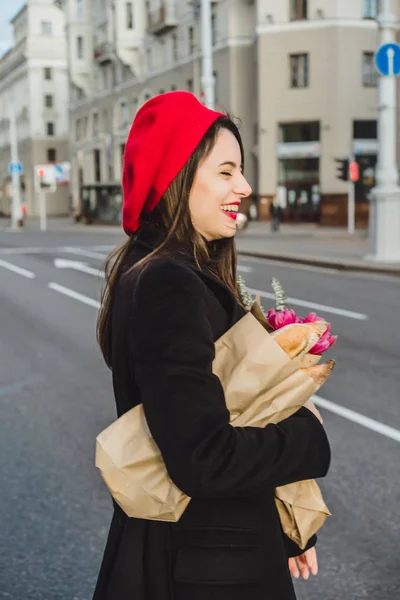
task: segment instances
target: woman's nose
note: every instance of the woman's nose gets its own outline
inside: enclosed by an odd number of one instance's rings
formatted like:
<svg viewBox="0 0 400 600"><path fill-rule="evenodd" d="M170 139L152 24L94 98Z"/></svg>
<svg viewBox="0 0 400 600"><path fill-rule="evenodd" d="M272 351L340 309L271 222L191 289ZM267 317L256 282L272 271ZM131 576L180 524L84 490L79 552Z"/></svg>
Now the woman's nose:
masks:
<svg viewBox="0 0 400 600"><path fill-rule="evenodd" d="M245 198L251 195L252 191L251 187L245 178L243 174L240 174L239 178L235 187L235 193L240 196Z"/></svg>

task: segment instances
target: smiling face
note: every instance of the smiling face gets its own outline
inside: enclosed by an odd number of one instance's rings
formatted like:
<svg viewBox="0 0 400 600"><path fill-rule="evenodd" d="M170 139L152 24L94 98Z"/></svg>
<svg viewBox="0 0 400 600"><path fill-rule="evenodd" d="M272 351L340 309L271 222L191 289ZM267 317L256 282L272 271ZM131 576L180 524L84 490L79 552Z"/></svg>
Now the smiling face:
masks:
<svg viewBox="0 0 400 600"><path fill-rule="evenodd" d="M210 153L199 165L189 197L189 208L192 222L195 229L208 241L225 238L233 237L237 232L236 220L242 198L248 197L252 191L250 186L244 177L241 166L242 158L239 144L233 133L226 129L220 129L214 146Z"/></svg>

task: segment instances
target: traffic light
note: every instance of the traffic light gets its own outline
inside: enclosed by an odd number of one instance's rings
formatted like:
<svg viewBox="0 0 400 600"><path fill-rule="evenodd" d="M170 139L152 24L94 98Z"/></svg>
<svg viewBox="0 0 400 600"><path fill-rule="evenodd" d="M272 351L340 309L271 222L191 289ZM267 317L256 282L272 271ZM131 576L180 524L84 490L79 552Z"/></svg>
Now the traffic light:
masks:
<svg viewBox="0 0 400 600"><path fill-rule="evenodd" d="M356 161L352 161L349 165L349 169L350 177L351 181L355 182L359 181L360 177L359 166L357 162Z"/></svg>
<svg viewBox="0 0 400 600"><path fill-rule="evenodd" d="M54 192L56 188L56 183L54 174L52 170L53 167L49 168L47 165L46 167L38 166L35 171L35 188L39 193L39 191L48 192Z"/></svg>
<svg viewBox="0 0 400 600"><path fill-rule="evenodd" d="M348 181L349 179L349 159L345 158L346 159L335 159L335 162L339 163L336 168L337 178L344 181Z"/></svg>

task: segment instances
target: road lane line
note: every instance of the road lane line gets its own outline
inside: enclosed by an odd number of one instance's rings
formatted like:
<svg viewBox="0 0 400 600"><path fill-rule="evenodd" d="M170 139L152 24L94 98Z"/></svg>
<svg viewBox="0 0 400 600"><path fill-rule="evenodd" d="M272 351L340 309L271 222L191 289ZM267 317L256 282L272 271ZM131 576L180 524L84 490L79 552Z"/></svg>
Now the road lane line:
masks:
<svg viewBox="0 0 400 600"><path fill-rule="evenodd" d="M107 254L102 254L98 252L91 251L76 247L64 247L64 251L71 253L75 255L84 256L104 260L107 258Z"/></svg>
<svg viewBox="0 0 400 600"><path fill-rule="evenodd" d="M400 431L394 428L372 419L354 411L325 399L319 396L314 396L313 399L316 405L355 423L400 443Z"/></svg>
<svg viewBox="0 0 400 600"><path fill-rule="evenodd" d="M52 282L48 284L49 288L71 298L72 298L92 307L99 309L101 304L96 300L63 286Z"/></svg>
<svg viewBox="0 0 400 600"><path fill-rule="evenodd" d="M319 311L325 312L342 316L353 319L358 320L364 321L370 318L364 314L337 308L326 305L310 302L295 298L288 297L287 301L289 305L291 304L309 308ZM258 290L253 288L248 288L249 292L255 295L259 295L268 299L275 300L275 295L272 293L266 292L262 290Z"/></svg>
<svg viewBox="0 0 400 600"><path fill-rule="evenodd" d="M100 278L105 278L105 272L88 266L86 263L76 261L57 258L53 261L56 268L67 269L71 269L80 272L96 276Z"/></svg>
<svg viewBox="0 0 400 600"><path fill-rule="evenodd" d="M32 272L14 265L13 264L6 261L0 259L0 267L2 267L10 271L30 279L33 279L37 276Z"/></svg>

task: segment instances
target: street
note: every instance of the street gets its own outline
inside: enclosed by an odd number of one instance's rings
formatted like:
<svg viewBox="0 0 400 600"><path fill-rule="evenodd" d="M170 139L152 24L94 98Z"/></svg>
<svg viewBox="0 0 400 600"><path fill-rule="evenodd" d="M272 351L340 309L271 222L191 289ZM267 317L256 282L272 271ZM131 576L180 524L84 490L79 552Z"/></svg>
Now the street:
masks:
<svg viewBox="0 0 400 600"><path fill-rule="evenodd" d="M0 229L0 411L1 525L0 548L0 598L19 600L90 600L93 590L112 513L111 500L94 465L95 438L115 417L110 373L105 366L95 340L95 327L101 287L103 262L108 252L124 238L114 230L86 234L81 228L76 232L10 232ZM270 280L273 275L280 280L290 300L288 305L304 316L313 310L332 323L332 332L339 335L338 343L326 356L336 358L338 365L317 399L332 446L332 464L327 479L319 482L332 515L318 537L319 576L295 584L299 600L397 600L400 596L399 546L400 526L400 417L399 394L400 319L399 314L400 278L363 273L348 273L248 258L239 260L240 272L250 289L261 294L264 309L274 307Z"/></svg>

